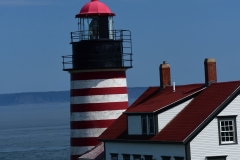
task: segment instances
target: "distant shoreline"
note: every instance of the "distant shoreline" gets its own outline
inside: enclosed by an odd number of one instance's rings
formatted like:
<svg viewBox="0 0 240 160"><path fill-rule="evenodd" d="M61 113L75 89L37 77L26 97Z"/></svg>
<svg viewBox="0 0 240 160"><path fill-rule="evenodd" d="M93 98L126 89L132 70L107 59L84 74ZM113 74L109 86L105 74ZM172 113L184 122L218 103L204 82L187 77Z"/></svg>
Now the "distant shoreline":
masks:
<svg viewBox="0 0 240 160"><path fill-rule="evenodd" d="M32 105L30 106L39 105L54 105L64 103L70 103L70 91L51 91L47 92L32 92L20 93L0 94L0 107L13 106L21 106ZM131 87L129 88L128 89L128 94L129 104L131 104L148 88L146 87Z"/></svg>

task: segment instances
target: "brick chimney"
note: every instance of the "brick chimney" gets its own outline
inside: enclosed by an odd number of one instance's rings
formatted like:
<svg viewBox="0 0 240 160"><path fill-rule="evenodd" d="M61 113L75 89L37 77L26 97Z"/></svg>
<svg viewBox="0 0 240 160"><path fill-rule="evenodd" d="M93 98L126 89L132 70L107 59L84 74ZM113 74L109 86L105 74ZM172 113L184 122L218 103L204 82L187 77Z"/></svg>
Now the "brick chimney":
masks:
<svg viewBox="0 0 240 160"><path fill-rule="evenodd" d="M163 89L167 86L171 85L170 70L170 65L168 64L164 61L163 64L161 64L159 68L160 76L160 85L161 89Z"/></svg>
<svg viewBox="0 0 240 160"><path fill-rule="evenodd" d="M208 85L209 85L214 82L217 82L217 77L216 64L216 60L213 58L207 58L207 60L206 58L204 62L205 72L205 84Z"/></svg>

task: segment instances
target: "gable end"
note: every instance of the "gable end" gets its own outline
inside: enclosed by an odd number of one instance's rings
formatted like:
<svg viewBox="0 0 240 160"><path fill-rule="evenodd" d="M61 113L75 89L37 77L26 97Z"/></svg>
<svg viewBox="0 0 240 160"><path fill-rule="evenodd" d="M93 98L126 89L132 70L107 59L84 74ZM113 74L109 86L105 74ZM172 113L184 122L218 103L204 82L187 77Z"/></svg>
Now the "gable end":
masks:
<svg viewBox="0 0 240 160"><path fill-rule="evenodd" d="M188 137L184 139L183 143L186 144L190 143L208 124L223 110L240 94L240 87L238 87L223 103L219 106L218 106L216 110L207 117L207 119L206 119L191 133Z"/></svg>

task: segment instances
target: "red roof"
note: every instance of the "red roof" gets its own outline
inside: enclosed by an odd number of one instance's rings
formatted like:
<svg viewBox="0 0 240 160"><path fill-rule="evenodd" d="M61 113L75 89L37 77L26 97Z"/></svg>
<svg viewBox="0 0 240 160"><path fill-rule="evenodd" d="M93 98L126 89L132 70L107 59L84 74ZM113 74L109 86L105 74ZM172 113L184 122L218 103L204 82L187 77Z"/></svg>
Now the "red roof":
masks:
<svg viewBox="0 0 240 160"><path fill-rule="evenodd" d="M235 98L234 96L238 95L240 91L239 87L240 85L240 81L235 81L233 82L229 82L213 83L208 87L202 90L199 94L195 94L193 100L175 117L155 136L135 136L127 134L127 121L126 114L121 115L99 138L101 140L144 140L162 142L177 142L184 143L190 138L188 137L194 136L196 130L205 128L204 122L207 124L211 122L211 120ZM162 91L160 93L154 91L153 87L147 90L134 104L127 109L126 113L130 113L129 111L137 112L139 110L140 115L143 110L143 104L147 104L151 109L146 111L154 111L156 108L156 102L160 104L165 104L159 106L160 110L162 106L166 106L165 102L169 104L176 102L175 101L180 98L184 98L181 96L177 96L169 92L169 87L167 87ZM176 87L176 93L181 87L181 90L185 91L185 94L187 96L197 91L201 88L200 85L186 85L182 86ZM189 94L186 91L189 90ZM171 94L168 97L167 94ZM140 109L138 109L139 105Z"/></svg>
<svg viewBox="0 0 240 160"><path fill-rule="evenodd" d="M127 113L131 113L150 112L155 112L164 108L173 103L175 103L180 100L200 91L200 90L204 88L204 85L202 84L190 84L192 85L176 86L175 92L173 92L173 87L171 86L167 86L164 90L160 92L159 89L159 87L151 87L141 96L139 98L126 112Z"/></svg>
<svg viewBox="0 0 240 160"><path fill-rule="evenodd" d="M115 16L115 13L111 12L111 11L107 5L103 3L98 1L99 0L91 0L91 2L89 2L83 6L79 13L79 14L76 15L76 17L80 17L93 16Z"/></svg>

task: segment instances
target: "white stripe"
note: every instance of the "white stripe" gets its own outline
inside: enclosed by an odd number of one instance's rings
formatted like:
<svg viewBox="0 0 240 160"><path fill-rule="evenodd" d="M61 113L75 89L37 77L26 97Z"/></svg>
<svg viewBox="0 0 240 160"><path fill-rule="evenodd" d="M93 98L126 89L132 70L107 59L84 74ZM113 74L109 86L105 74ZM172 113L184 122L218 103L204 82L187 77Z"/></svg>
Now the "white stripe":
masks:
<svg viewBox="0 0 240 160"><path fill-rule="evenodd" d="M95 147L96 146L82 146L80 147L71 147L71 155L81 155L85 153Z"/></svg>
<svg viewBox="0 0 240 160"><path fill-rule="evenodd" d="M93 128L91 129L72 129L71 132L71 138L76 138L91 137L98 137L107 129L105 128Z"/></svg>
<svg viewBox="0 0 240 160"><path fill-rule="evenodd" d="M111 94L107 95L97 95L85 96L81 96L71 97L71 104L83 104L94 103L98 103L115 102L124 102L128 101L128 95L126 94Z"/></svg>
<svg viewBox="0 0 240 160"><path fill-rule="evenodd" d="M117 78L113 79L103 79L87 80L79 80L71 81L71 89L76 89L93 88L101 88L118 87L125 87L127 86L126 79L127 78Z"/></svg>
<svg viewBox="0 0 240 160"><path fill-rule="evenodd" d="M97 120L101 120L116 119L126 110L115 110L113 111L102 111L86 112L72 112L71 115L71 121L80 121Z"/></svg>

